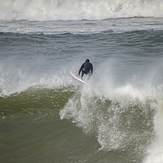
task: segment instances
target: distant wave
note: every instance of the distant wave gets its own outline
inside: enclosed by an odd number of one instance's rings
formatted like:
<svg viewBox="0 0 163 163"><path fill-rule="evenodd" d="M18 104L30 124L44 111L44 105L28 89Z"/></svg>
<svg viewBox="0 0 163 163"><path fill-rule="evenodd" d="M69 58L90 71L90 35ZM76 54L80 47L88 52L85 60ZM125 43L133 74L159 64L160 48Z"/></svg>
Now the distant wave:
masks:
<svg viewBox="0 0 163 163"><path fill-rule="evenodd" d="M102 0L58 0L23 0L25 1L17 0L0 0L0 20L35 20L39 21L52 20L78 20L87 19L91 20L100 19L117 18L122 17L163 17L163 11L162 13L163 5L163 0L150 0L152 1L144 0Z"/></svg>

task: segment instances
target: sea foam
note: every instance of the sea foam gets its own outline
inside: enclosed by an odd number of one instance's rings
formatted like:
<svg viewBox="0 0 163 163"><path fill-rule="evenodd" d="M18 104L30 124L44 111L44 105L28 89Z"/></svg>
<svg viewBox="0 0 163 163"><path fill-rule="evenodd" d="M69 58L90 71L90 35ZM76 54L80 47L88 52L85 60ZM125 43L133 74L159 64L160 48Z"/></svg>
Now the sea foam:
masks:
<svg viewBox="0 0 163 163"><path fill-rule="evenodd" d="M163 7L163 1L159 0L152 1L144 0L145 1L139 0L135 1L131 0L84 0L29 0L13 0L15 1L9 0L1 0L0 5L0 20L35 20L39 21L54 20L78 20L87 19L92 20L113 18L126 17L162 17L163 15L162 11Z"/></svg>

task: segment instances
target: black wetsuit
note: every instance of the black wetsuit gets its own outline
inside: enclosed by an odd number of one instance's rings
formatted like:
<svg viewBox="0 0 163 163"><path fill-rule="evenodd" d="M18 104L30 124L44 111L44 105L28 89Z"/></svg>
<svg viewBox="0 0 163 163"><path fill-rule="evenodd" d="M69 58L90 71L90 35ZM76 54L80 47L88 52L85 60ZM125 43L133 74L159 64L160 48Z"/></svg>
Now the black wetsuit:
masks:
<svg viewBox="0 0 163 163"><path fill-rule="evenodd" d="M82 74L81 76L82 78L84 74L90 74L90 76L93 72L93 65L88 61L86 61L86 62L82 64L81 68L79 70L79 75L82 70Z"/></svg>

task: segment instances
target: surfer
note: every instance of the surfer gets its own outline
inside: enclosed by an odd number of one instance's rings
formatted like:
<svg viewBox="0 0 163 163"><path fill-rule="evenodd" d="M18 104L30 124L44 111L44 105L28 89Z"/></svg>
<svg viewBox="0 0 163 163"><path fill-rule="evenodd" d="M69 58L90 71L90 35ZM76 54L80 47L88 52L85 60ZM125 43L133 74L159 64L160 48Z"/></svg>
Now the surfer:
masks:
<svg viewBox="0 0 163 163"><path fill-rule="evenodd" d="M80 76L80 72L82 71L81 77L83 77L84 74L88 75L86 74L92 75L93 71L93 67L92 63L90 63L89 59L85 59L87 60L84 62L79 70L79 74L78 72L77 76Z"/></svg>

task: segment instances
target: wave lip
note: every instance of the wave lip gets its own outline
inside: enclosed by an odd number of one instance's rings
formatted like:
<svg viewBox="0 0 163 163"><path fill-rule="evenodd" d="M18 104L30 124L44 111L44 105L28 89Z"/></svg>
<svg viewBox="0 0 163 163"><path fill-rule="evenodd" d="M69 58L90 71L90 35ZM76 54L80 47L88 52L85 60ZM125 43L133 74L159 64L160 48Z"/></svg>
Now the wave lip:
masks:
<svg viewBox="0 0 163 163"><path fill-rule="evenodd" d="M5 0L0 3L0 20L35 20L39 21L44 20L42 21L49 20L79 20L86 19L90 20L114 18L127 17L163 17L162 9L163 7L163 3L161 0L153 1L144 0L146 1L138 0L139 1L126 0L100 0L102 1L94 0L57 0L26 0L22 1L18 0L13 1L9 0Z"/></svg>
<svg viewBox="0 0 163 163"><path fill-rule="evenodd" d="M108 151L123 151L128 153L128 158L133 160L134 158L138 162L143 159L146 155L147 150L149 145L152 143L155 136L155 125L154 118L157 111L157 107L159 107L159 101L152 91L153 90L142 90L127 86L123 86L125 87L118 88L106 95L98 93L96 89L96 91L85 89L78 93L72 98L68 102L62 110L60 110L60 119L69 119L85 132L86 134L90 134L95 136L101 147L99 150Z"/></svg>

